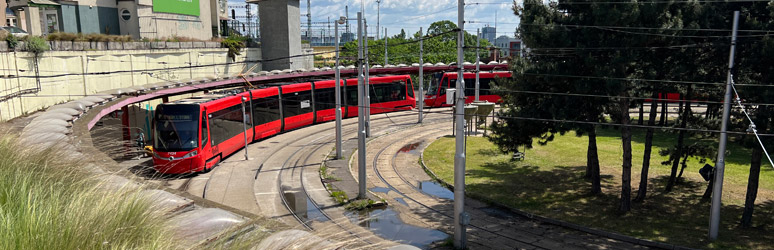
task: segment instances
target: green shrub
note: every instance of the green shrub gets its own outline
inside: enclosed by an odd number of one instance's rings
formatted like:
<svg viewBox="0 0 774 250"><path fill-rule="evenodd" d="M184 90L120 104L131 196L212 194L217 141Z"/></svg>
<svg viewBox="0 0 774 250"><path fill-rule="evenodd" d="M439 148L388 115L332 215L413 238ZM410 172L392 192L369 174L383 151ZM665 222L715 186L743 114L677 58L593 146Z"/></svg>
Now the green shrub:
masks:
<svg viewBox="0 0 774 250"><path fill-rule="evenodd" d="M29 52L36 54L36 55L46 51L50 50L50 46L48 42L44 39L40 37L34 36L29 36L27 39L26 46L26 50Z"/></svg>
<svg viewBox="0 0 774 250"><path fill-rule="evenodd" d="M224 47L228 48L228 57L232 58L233 61L235 61L237 55L241 55L241 49L246 47L246 43L247 39L246 37L234 35L235 36L230 36L222 41L221 43Z"/></svg>
<svg viewBox="0 0 774 250"><path fill-rule="evenodd" d="M12 49L16 47L18 45L19 39L15 36L11 34L8 34L5 38L5 39L7 42L10 49Z"/></svg>
<svg viewBox="0 0 774 250"><path fill-rule="evenodd" d="M111 189L107 183L100 182L95 174L82 169L83 163L67 155L56 149L36 150L25 149L10 136L0 136L0 199L0 249L168 249L175 248L173 235L163 224L165 216L151 207L151 202L141 196L138 188L129 188Z"/></svg>

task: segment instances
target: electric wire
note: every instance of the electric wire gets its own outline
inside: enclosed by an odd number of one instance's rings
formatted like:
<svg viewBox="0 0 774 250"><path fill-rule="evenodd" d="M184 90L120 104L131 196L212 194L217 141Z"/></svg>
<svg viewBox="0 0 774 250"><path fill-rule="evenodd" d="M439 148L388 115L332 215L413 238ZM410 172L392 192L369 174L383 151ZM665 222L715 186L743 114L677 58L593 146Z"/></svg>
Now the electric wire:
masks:
<svg viewBox="0 0 774 250"><path fill-rule="evenodd" d="M774 162L768 152L757 131L756 125L746 110L744 105L742 104L740 96L738 92L734 86L735 82L733 79L733 75L731 75L731 81L730 85L732 88L736 96L735 101L737 105L742 111L745 116L750 123L749 131L751 131L755 136L764 153L771 164L772 168L774 168Z"/></svg>

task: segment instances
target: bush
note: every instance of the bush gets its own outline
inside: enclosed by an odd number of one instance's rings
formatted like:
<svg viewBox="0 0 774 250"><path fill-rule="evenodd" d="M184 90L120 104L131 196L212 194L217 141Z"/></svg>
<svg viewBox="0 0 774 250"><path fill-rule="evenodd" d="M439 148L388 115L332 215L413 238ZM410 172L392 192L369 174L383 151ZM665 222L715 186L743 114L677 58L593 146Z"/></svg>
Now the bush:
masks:
<svg viewBox="0 0 774 250"><path fill-rule="evenodd" d="M241 55L241 49L246 47L246 43L247 39L246 37L234 35L235 36L230 36L222 41L221 43L224 47L228 48L228 57L232 58L233 61L237 60L234 58L238 55Z"/></svg>
<svg viewBox="0 0 774 250"><path fill-rule="evenodd" d="M16 36L9 34L7 34L5 38L5 39L8 43L8 45L10 49L14 49L18 44L19 40Z"/></svg>
<svg viewBox="0 0 774 250"><path fill-rule="evenodd" d="M72 33L56 32L48 35L46 38L49 41L67 41L90 42L131 42L132 40L131 36L125 35L92 34Z"/></svg>
<svg viewBox="0 0 774 250"><path fill-rule="evenodd" d="M32 36L28 36L26 46L26 50L35 54L39 54L46 51L50 50L50 46L47 41L40 37Z"/></svg>
<svg viewBox="0 0 774 250"><path fill-rule="evenodd" d="M0 249L167 249L174 248L172 235L164 225L164 215L153 209L150 202L141 196L138 188L109 189L109 184L98 181L96 174L81 168L82 162L67 156L57 149L39 150L24 149L9 136L0 136L0 208Z"/></svg>

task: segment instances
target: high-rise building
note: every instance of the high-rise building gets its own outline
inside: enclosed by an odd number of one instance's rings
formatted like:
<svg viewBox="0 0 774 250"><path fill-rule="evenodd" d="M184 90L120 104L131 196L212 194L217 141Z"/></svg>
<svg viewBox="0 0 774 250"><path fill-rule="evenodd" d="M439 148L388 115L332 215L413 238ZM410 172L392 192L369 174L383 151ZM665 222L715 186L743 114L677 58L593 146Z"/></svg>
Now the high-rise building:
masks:
<svg viewBox="0 0 774 250"><path fill-rule="evenodd" d="M495 43L496 37L496 28L494 27L487 26L482 29L482 37L491 43Z"/></svg>

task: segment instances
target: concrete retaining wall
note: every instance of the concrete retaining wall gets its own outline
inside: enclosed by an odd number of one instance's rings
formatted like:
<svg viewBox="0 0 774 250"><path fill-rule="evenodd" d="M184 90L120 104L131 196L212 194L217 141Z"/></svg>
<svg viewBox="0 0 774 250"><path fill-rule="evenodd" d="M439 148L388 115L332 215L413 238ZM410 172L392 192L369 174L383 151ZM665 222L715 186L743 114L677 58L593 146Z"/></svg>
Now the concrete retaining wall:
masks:
<svg viewBox="0 0 774 250"><path fill-rule="evenodd" d="M203 48L199 49L145 49L90 51L50 51L42 53L38 61L39 81L36 77L33 54L26 52L8 52L0 53L0 121L4 121L60 103L107 90L134 87L156 83L162 83L207 77L239 74L256 64L246 63L232 64L227 55L227 48ZM255 61L261 59L260 48L243 49L242 54L235 61ZM260 65L253 69L255 73L262 69Z"/></svg>

